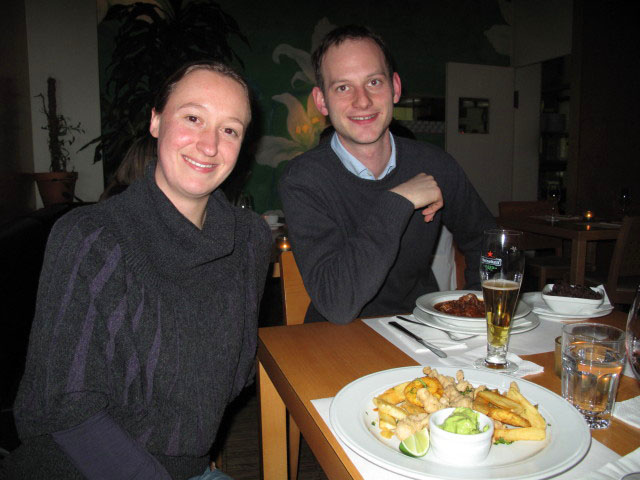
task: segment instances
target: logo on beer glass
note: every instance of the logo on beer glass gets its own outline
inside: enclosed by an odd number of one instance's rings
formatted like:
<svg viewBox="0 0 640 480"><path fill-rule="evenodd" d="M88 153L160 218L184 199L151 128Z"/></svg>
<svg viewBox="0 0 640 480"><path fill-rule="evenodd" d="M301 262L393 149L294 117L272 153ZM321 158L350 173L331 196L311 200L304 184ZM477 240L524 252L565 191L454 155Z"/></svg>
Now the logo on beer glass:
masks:
<svg viewBox="0 0 640 480"><path fill-rule="evenodd" d="M488 256L481 256L481 268L485 271L490 272L494 271L498 269L502 266L502 258L492 258L492 252L488 252Z"/></svg>

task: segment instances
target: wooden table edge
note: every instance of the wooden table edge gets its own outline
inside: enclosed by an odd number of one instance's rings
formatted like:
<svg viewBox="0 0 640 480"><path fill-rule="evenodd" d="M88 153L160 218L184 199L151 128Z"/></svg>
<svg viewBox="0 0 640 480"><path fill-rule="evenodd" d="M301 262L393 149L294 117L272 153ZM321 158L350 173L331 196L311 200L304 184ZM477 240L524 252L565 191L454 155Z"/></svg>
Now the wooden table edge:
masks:
<svg viewBox="0 0 640 480"><path fill-rule="evenodd" d="M294 391L281 370L260 339L259 338L257 358L275 386L285 405L289 406L288 410L327 476L332 479L351 479L364 480L319 413L310 401L305 404Z"/></svg>

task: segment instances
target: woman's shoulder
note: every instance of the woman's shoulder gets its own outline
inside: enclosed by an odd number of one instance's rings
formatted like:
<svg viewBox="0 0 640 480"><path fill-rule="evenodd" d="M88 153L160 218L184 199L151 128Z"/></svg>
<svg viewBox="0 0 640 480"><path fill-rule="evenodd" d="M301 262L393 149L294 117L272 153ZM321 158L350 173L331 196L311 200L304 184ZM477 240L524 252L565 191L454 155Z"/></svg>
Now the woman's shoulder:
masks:
<svg viewBox="0 0 640 480"><path fill-rule="evenodd" d="M57 220L52 229L47 243L60 246L66 245L71 248L79 248L83 245L95 244L96 242L106 244L111 247L116 243L109 215L105 211L104 206L100 204L96 204L75 208L67 213Z"/></svg>
<svg viewBox="0 0 640 480"><path fill-rule="evenodd" d="M235 207L232 207L236 209L236 216L238 220L249 232L249 238L247 239L250 243L254 243L258 246L270 246L272 241L271 231L266 221L262 217L252 210Z"/></svg>

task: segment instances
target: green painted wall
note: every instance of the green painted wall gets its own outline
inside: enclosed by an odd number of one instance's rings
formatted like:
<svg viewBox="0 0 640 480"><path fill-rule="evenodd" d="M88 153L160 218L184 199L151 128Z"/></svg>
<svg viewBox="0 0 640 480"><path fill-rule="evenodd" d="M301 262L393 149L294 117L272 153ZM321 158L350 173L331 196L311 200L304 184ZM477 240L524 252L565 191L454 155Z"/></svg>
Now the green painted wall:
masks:
<svg viewBox="0 0 640 480"><path fill-rule="evenodd" d="M509 0L414 0L343 2L296 2L289 0L275 0L259 4L246 0L222 0L218 2L227 13L234 17L249 40L250 47L236 40L232 44L245 65L243 72L255 93L258 110L254 116L258 135L262 139L262 145L252 145L248 150L259 159L251 162L251 175L244 189L254 197L254 204L257 212L280 207L276 189L277 179L287 160L278 163L277 159L286 158L313 145L322 126L316 112L306 108L312 84L303 80L304 66L321 33L331 26L355 23L367 25L385 39L394 55L405 93L422 96L443 97L445 92L445 63L449 61L509 66L511 57L497 52L485 32L493 28L508 43L511 30L504 17L508 17ZM100 29L100 65L106 65L110 42L109 29ZM284 53L278 56L279 64L273 57L277 48ZM442 145L444 141L437 137L432 140Z"/></svg>

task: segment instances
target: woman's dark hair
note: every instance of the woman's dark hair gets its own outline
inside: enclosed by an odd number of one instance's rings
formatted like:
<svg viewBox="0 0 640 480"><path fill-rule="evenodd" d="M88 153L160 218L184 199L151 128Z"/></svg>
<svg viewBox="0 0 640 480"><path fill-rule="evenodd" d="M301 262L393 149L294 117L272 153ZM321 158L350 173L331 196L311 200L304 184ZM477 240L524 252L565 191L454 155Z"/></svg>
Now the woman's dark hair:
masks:
<svg viewBox="0 0 640 480"><path fill-rule="evenodd" d="M329 48L333 46L338 46L346 40L357 40L370 39L376 43L383 53L389 76L395 71L393 59L389 50L380 36L374 33L366 27L357 25L348 25L335 28L327 34L319 45L312 54L312 63L314 70L317 85L324 93L324 80L321 72L322 62Z"/></svg>
<svg viewBox="0 0 640 480"><path fill-rule="evenodd" d="M165 80L155 98L153 107L157 113L161 113L164 109L169 98L176 86L184 77L193 72L199 70L205 70L220 74L234 80L240 84L249 98L249 89L247 84L243 77L233 69L223 63L216 61L200 61L198 62L191 62L184 65Z"/></svg>
<svg viewBox="0 0 640 480"><path fill-rule="evenodd" d="M99 199L103 200L122 191L135 180L143 176L147 164L151 162L157 156L157 140L147 132L144 136L139 138L131 145L109 184ZM172 92L181 80L194 71L204 70L216 73L232 79L242 86L247 96L247 101L250 105L249 97L250 92L247 84L243 77L234 70L223 63L216 61L199 61L185 64L176 71L165 80L155 98L153 108L157 113L161 113L164 109Z"/></svg>

